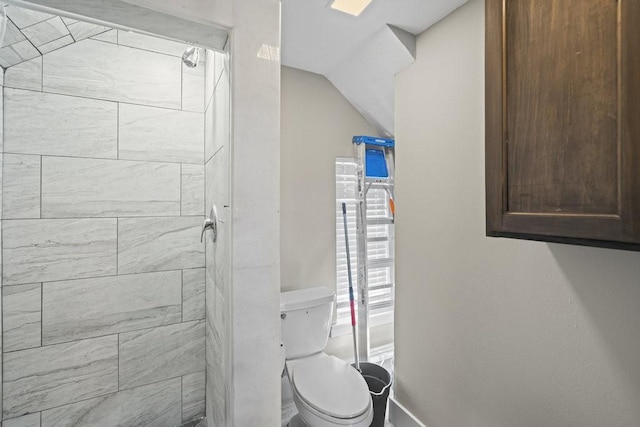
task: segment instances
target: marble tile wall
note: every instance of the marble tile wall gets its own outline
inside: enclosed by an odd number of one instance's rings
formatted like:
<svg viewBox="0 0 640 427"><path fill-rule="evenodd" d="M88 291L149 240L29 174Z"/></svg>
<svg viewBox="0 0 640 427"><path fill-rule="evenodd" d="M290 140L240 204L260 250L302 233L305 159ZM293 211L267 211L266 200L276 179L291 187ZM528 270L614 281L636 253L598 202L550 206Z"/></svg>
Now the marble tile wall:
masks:
<svg viewBox="0 0 640 427"><path fill-rule="evenodd" d="M184 423L201 415L202 408L202 403L205 398L205 377L199 373L182 376L182 419Z"/></svg>
<svg viewBox="0 0 640 427"><path fill-rule="evenodd" d="M118 391L118 335L112 335L103 337L11 352L4 352L3 371L3 418L9 418L59 406L77 401Z"/></svg>
<svg viewBox="0 0 640 427"><path fill-rule="evenodd" d="M6 70L4 75L5 85L7 87L22 89L28 89L36 91L42 91L42 56L33 59L11 67Z"/></svg>
<svg viewBox="0 0 640 427"><path fill-rule="evenodd" d="M110 394L48 410L42 411L42 427L59 427L80 425L93 426L177 426L181 424L181 378L175 378Z"/></svg>
<svg viewBox="0 0 640 427"><path fill-rule="evenodd" d="M1 48L0 51L0 65L4 68L17 64L21 62L35 58L41 54L28 40L25 39Z"/></svg>
<svg viewBox="0 0 640 427"><path fill-rule="evenodd" d="M101 25L97 25L34 11L15 6L8 6L5 10L8 17L6 33L0 51L0 66L8 68L81 40L94 36L98 36L110 29Z"/></svg>
<svg viewBox="0 0 640 427"><path fill-rule="evenodd" d="M180 164L160 163L114 160L88 159L53 157L43 157L41 172L41 217L46 218L89 217L110 217L176 215L180 215ZM149 229L142 230L148 235Z"/></svg>
<svg viewBox="0 0 640 427"><path fill-rule="evenodd" d="M86 39L70 45L65 49L51 52L44 59L43 89L48 92L143 105L177 109L181 109L181 86L182 70L181 61L176 61L175 57L90 39ZM143 72L143 67L147 70L154 70L154 72ZM80 62L84 66L76 66Z"/></svg>
<svg viewBox="0 0 640 427"><path fill-rule="evenodd" d="M170 161L203 165L203 151L204 129L202 112L198 113L150 107L122 104L119 110L119 158L124 159L156 161L165 162ZM156 138L150 139L144 136L152 133L156 134Z"/></svg>
<svg viewBox="0 0 640 427"><path fill-rule="evenodd" d="M42 283L42 340L44 345L75 340L152 327L177 323L181 322L182 310L181 271L168 271L162 272L114 276ZM86 310L89 305L92 310Z"/></svg>
<svg viewBox="0 0 640 427"><path fill-rule="evenodd" d="M3 347L4 351L12 351L41 346L42 330L41 326L42 288L41 283L31 284L3 287L2 303L4 307L3 314Z"/></svg>
<svg viewBox="0 0 640 427"><path fill-rule="evenodd" d="M205 294L206 284L205 245L199 241L205 208L205 148L204 143L205 63L186 71L180 58L186 45L42 14L25 14L12 5L12 17L24 27L42 26L32 37L44 37L39 49L46 47L46 35L67 29L77 42L8 68L3 90L0 157L0 215L2 276L1 327L0 409L2 426L174 426L205 415Z"/></svg>
<svg viewBox="0 0 640 427"><path fill-rule="evenodd" d="M118 155L117 138L118 131L117 120L118 103L77 96L63 96L46 92L35 92L31 90L22 90L6 88L5 93L5 153L15 153L60 156L101 158L116 159ZM48 65L48 57L43 57L43 68ZM64 50L59 50L58 55L64 54Z"/></svg>
<svg viewBox="0 0 640 427"><path fill-rule="evenodd" d="M2 424L6 427L40 427L41 423L40 413L33 413L35 414L30 414L20 417L5 420Z"/></svg>
<svg viewBox="0 0 640 427"><path fill-rule="evenodd" d="M120 334L119 378L121 388L130 388L159 381L172 377L186 375L196 372L201 372L205 370L205 341L204 321L200 320L161 327L130 332Z"/></svg>

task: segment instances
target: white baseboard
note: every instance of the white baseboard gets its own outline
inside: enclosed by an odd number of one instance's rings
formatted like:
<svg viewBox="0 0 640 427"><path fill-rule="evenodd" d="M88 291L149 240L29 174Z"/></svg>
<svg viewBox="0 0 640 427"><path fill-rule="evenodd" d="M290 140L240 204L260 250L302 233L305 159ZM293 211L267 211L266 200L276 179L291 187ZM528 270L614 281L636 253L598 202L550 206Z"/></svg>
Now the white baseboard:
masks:
<svg viewBox="0 0 640 427"><path fill-rule="evenodd" d="M393 425L395 427L425 427L427 426L420 421L404 407L393 398L389 398L389 420Z"/></svg>

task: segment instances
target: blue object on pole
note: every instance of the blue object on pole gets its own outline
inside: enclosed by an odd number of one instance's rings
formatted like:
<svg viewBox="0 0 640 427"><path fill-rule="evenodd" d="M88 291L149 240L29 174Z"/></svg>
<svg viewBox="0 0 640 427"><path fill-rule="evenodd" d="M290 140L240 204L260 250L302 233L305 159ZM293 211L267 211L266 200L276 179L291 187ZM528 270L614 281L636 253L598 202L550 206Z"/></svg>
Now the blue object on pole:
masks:
<svg viewBox="0 0 640 427"><path fill-rule="evenodd" d="M367 148L365 152L366 160L366 177L383 178L388 178L389 176L384 151L379 149L371 148L372 149Z"/></svg>
<svg viewBox="0 0 640 427"><path fill-rule="evenodd" d="M395 148L395 140L392 139L368 136L364 136L354 136L352 140L353 144L365 144L366 148L365 153L365 158L366 176L373 178L389 178L389 173L385 156L385 148Z"/></svg>

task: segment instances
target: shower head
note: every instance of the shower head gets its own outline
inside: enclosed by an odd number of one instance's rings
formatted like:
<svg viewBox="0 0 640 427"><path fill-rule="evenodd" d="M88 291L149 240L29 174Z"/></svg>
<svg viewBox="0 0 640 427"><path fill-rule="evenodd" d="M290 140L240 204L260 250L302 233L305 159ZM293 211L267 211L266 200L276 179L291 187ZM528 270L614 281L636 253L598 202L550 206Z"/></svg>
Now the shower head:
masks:
<svg viewBox="0 0 640 427"><path fill-rule="evenodd" d="M199 58L199 50L197 47L193 46L185 50L185 51L182 56L182 61L183 61L185 65L191 68L195 68L197 66Z"/></svg>

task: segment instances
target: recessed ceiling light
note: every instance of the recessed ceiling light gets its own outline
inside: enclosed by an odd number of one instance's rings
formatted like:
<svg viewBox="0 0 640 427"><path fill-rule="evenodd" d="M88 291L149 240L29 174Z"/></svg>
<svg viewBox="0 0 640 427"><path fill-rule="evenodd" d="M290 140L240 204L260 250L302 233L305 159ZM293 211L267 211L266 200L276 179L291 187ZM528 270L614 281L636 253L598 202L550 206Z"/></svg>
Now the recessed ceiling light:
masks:
<svg viewBox="0 0 640 427"><path fill-rule="evenodd" d="M333 1L330 7L336 10L355 16L359 16L366 7L370 4L372 0L333 0Z"/></svg>

